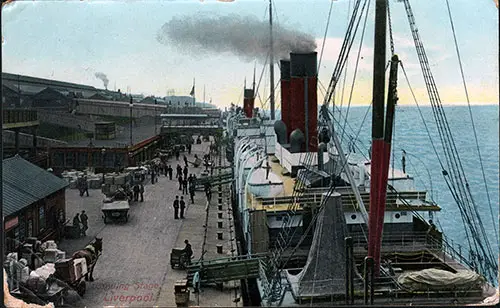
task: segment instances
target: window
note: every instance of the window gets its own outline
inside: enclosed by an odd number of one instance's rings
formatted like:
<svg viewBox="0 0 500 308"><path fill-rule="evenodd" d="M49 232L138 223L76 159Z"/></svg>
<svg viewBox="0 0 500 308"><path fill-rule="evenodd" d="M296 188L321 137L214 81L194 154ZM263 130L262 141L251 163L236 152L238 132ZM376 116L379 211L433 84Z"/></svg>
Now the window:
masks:
<svg viewBox="0 0 500 308"><path fill-rule="evenodd" d="M401 216L407 216L407 212L406 211L402 211L404 212L401 212Z"/></svg>
<svg viewBox="0 0 500 308"><path fill-rule="evenodd" d="M46 225L45 209L45 205L40 205L39 210L39 231L43 231L41 230L45 229Z"/></svg>
<svg viewBox="0 0 500 308"><path fill-rule="evenodd" d="M281 216L276 216L276 221L282 221L283 219L283 217Z"/></svg>

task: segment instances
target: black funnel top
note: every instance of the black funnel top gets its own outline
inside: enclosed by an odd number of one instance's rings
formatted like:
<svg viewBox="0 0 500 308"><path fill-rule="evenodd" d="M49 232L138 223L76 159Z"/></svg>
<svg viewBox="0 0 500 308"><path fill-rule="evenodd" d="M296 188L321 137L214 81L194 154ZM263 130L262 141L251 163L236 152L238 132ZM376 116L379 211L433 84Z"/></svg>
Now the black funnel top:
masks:
<svg viewBox="0 0 500 308"><path fill-rule="evenodd" d="M317 52L311 52L309 53L290 53L290 73L292 77L316 77L317 73Z"/></svg>

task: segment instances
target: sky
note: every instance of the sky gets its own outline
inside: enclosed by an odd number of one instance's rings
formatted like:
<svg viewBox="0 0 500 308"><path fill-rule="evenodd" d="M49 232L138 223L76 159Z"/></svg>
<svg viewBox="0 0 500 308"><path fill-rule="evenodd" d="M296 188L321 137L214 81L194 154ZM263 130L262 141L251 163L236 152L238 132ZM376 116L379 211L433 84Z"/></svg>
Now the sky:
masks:
<svg viewBox="0 0 500 308"><path fill-rule="evenodd" d="M189 95L195 78L196 101L208 101L220 107L228 106L232 103L241 104L244 83L250 86L255 66L258 82L262 74L256 106L269 108L265 98L269 96L269 71L263 60L248 55L243 57L224 47L226 37L236 34L240 45L250 38L258 35L258 30L250 29L248 24L232 25L220 20L243 20L247 18L265 23L268 19L268 0L235 0L231 2L189 0L165 1L18 1L2 7L2 70L6 72L83 84L104 88L102 81L95 74L102 71L109 80L108 89L147 95L165 96L170 89L177 95ZM498 10L493 0L449 0L471 103L498 104ZM273 0L274 26L299 32L316 41L318 56L322 53L319 77L318 104L323 102L322 87L328 85L336 63L354 1L334 0L324 50L322 48L331 2L327 0ZM432 1L411 1L416 22L443 104L463 104L466 99L445 0ZM425 104L428 100L403 3L390 0L392 27L396 51L405 67L419 104ZM365 105L371 102L373 45L374 0L370 7L355 83L350 101L354 105ZM219 19L219 24L206 23L199 27L198 38L221 34L216 47L184 45L178 41L160 40L158 36L164 26L175 20L181 21L203 19ZM348 104L362 29L361 25L349 59L346 76L337 87L336 103ZM414 104L407 84L400 70L398 93L400 104ZM275 65L275 84L279 79L279 67ZM277 90L276 101L279 109L280 94ZM212 37L208 43L215 44Z"/></svg>

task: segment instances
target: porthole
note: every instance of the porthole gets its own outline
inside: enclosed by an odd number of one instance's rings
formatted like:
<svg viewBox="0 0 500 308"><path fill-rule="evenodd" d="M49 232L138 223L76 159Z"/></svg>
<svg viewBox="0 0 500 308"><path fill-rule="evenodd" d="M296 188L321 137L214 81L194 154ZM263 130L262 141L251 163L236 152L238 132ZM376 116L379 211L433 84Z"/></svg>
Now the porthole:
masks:
<svg viewBox="0 0 500 308"><path fill-rule="evenodd" d="M358 217L354 214L352 214L351 217L352 220L354 220Z"/></svg>
<svg viewBox="0 0 500 308"><path fill-rule="evenodd" d="M396 213L395 216L396 219L398 219L402 216L398 213Z"/></svg>

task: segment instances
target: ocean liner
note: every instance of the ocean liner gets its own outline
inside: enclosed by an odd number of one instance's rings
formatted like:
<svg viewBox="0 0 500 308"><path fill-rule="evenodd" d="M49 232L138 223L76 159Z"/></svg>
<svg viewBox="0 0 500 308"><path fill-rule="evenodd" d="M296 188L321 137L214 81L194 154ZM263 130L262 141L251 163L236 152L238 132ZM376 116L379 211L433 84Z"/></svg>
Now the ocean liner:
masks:
<svg viewBox="0 0 500 308"><path fill-rule="evenodd" d="M451 244L432 221L441 208L431 200L426 191L416 189L413 177L404 170L396 170L390 165L392 131L397 95L397 76L403 65L395 53L391 34L391 60L386 62L386 31L388 2L376 0L372 119L372 143L369 160L355 159L343 150L334 122L335 106L330 105L335 88L360 21L368 8L367 1L355 1L353 13L340 55L322 105L317 105L317 52L291 53L289 59L280 59L281 119L275 120L273 91L271 91L271 111L269 115L255 108L256 86L244 90L243 108L232 105L224 114L225 136L228 142L227 157L233 160L233 199L240 254L260 257L260 278L248 283L250 289L253 285L258 291L263 303L271 306L292 305L417 304L473 304L494 305L498 300L497 281L498 265L481 227L479 215L462 206L468 199L455 198L462 212L472 223L469 231L477 251L471 254ZM418 33L409 1L403 0L437 121L441 121L440 134L452 139L452 133L447 125L424 49ZM443 167L443 175L455 173L457 179L465 176L461 168L451 163ZM455 160L456 149L441 139L450 156L449 162ZM451 180L448 184L467 192L464 182ZM385 72L389 70L387 102L385 107Z"/></svg>

